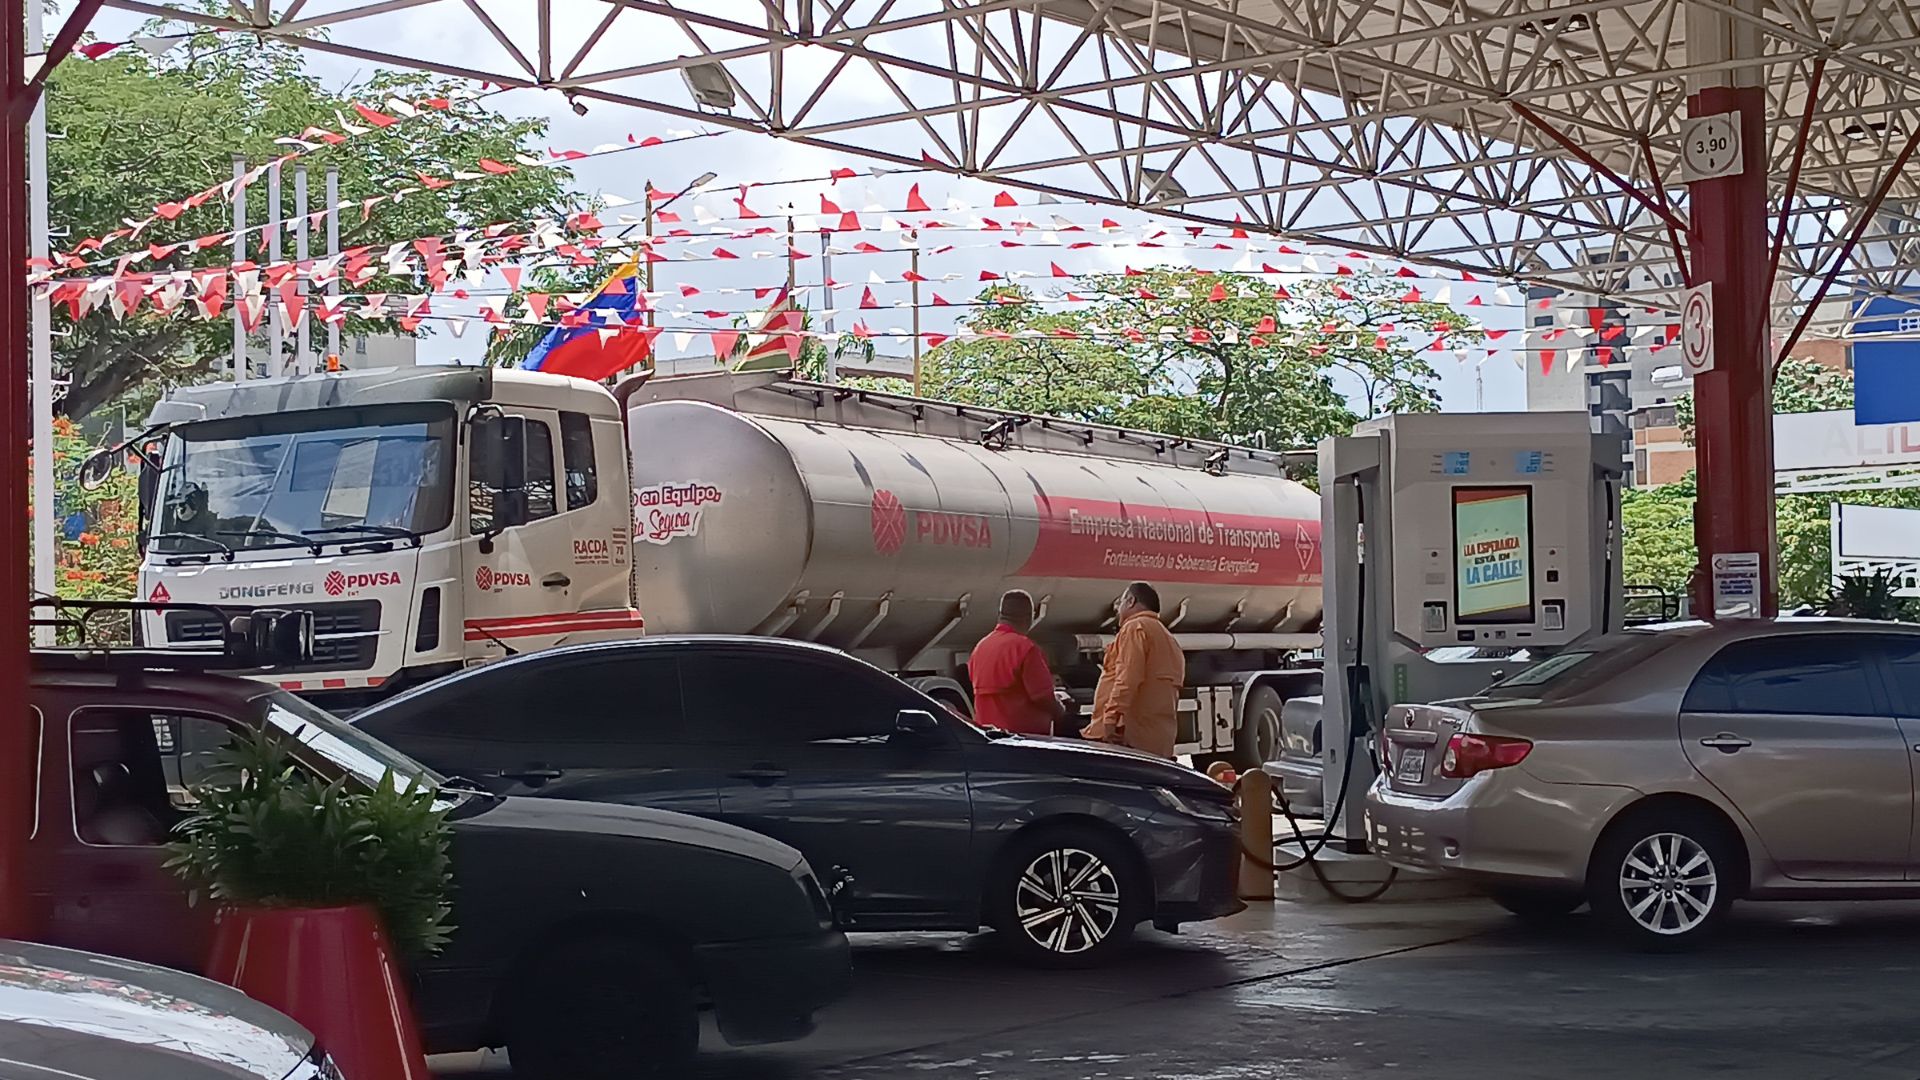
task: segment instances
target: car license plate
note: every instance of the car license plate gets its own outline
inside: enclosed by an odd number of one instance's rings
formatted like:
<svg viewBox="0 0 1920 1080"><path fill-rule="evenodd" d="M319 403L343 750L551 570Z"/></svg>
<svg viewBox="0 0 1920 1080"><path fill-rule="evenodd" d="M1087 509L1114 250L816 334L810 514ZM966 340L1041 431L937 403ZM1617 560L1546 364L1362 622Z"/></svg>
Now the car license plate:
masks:
<svg viewBox="0 0 1920 1080"><path fill-rule="evenodd" d="M1427 751L1425 749L1410 749L1402 752L1395 771L1395 779L1399 781L1418 782L1425 776Z"/></svg>

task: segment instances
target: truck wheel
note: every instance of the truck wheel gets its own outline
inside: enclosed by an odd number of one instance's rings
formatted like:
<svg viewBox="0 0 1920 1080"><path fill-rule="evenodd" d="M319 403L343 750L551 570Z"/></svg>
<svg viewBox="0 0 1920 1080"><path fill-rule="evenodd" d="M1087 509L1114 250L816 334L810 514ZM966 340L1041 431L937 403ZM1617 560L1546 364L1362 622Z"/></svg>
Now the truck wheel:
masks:
<svg viewBox="0 0 1920 1080"><path fill-rule="evenodd" d="M1253 689L1247 697L1241 725L1237 732L1234 759L1237 768L1243 772L1258 768L1279 756L1282 736L1282 717L1283 701L1278 692L1271 687L1262 685Z"/></svg>
<svg viewBox="0 0 1920 1080"><path fill-rule="evenodd" d="M1688 948L1710 937L1722 925L1733 898L1740 870L1737 835L1709 814L1686 809L1634 814L1610 827L1596 847L1589 870L1587 895L1595 918L1640 949L1669 951Z"/></svg>
<svg viewBox="0 0 1920 1080"><path fill-rule="evenodd" d="M508 1052L514 1075L529 1080L621 1080L625 1078L681 1076L698 1048L698 1021L693 991L684 974L669 958L643 943L623 938L593 937L566 943L543 957L519 988L508 1026Z"/></svg>
<svg viewBox="0 0 1920 1080"><path fill-rule="evenodd" d="M1136 867L1138 862L1126 843L1088 826L1060 826L1017 836L1001 854L990 877L986 905L988 920L1002 942L1022 961L1041 967L1070 968L1094 966L1119 953L1148 909L1150 887Z"/></svg>

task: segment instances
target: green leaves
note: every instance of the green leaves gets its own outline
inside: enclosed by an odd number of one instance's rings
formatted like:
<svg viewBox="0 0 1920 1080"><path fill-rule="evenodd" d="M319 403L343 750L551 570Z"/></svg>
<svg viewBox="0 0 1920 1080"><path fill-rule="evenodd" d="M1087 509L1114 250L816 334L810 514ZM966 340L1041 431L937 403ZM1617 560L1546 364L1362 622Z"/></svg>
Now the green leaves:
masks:
<svg viewBox="0 0 1920 1080"><path fill-rule="evenodd" d="M222 754L219 775L230 779L196 788L196 811L178 826L167 867L188 882L195 902L202 895L237 906L312 907L366 904L376 907L399 952L412 958L437 952L449 937L450 831L429 787L397 789L390 773L373 792L350 787L346 779L325 783L295 764L274 736L262 731L236 737Z"/></svg>
<svg viewBox="0 0 1920 1080"><path fill-rule="evenodd" d="M1826 613L1835 616L1888 621L1920 621L1920 602L1898 594L1901 583L1900 575L1890 568L1873 572L1850 575L1836 579L1826 606Z"/></svg>
<svg viewBox="0 0 1920 1080"><path fill-rule="evenodd" d="M159 202L181 198L232 178L234 154L258 165L286 151L273 141L314 126L337 131L337 112L353 118L351 103L443 96L457 84L416 73L383 73L357 85L332 90L303 74L297 50L284 45L203 33L158 60L135 48L120 49L98 61L62 64L50 79L48 128L63 137L49 140L50 217L75 242L150 215ZM311 210L323 207L326 168L340 171L342 247L379 245L481 225L565 213L567 173L551 168L533 168L416 194L376 209L365 220L352 206L422 172L440 176L486 157L507 161L546 132L544 120L509 118L470 100L456 100L450 109L403 121L308 155ZM231 322L138 314L123 321L99 310L74 324L56 308L55 367L72 382L58 407L76 419L111 401L160 385L198 382L222 367L231 350ZM109 255L231 230L232 206L216 198L107 251ZM141 269L180 269L231 262L230 245L196 253L181 251ZM266 221L266 183L247 190L250 223ZM381 278L362 286L365 292L418 291L410 280ZM349 317L342 333L393 333L387 323L370 323ZM291 176L283 184L283 218L293 214ZM315 237L315 253L324 250L322 233ZM252 237L257 262L260 236Z"/></svg>
<svg viewBox="0 0 1920 1080"><path fill-rule="evenodd" d="M921 368L924 394L999 408L1159 430L1176 435L1279 447L1309 445L1326 435L1346 433L1361 416L1438 409L1437 374L1416 349L1438 335L1451 344L1472 345L1485 336L1469 319L1443 304L1405 301L1395 280L1371 274L1300 282L1288 300L1275 299L1272 285L1254 275L1163 269L1083 278L1074 288L1090 302L1066 311L1049 308L1022 287L996 283L978 294L979 310L962 324L970 331L1008 336L946 343L928 353Z"/></svg>

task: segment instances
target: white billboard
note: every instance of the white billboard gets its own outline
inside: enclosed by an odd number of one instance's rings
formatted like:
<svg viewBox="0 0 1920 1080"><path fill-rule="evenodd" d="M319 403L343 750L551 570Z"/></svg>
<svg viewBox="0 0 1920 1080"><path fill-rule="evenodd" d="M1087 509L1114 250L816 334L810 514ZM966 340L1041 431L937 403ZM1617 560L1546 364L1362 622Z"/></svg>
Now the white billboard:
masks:
<svg viewBox="0 0 1920 1080"><path fill-rule="evenodd" d="M1862 559L1905 559L1920 558L1920 509L1889 508L1836 503L1833 509L1833 551L1837 558Z"/></svg>
<svg viewBox="0 0 1920 1080"><path fill-rule="evenodd" d="M1851 409L1825 412L1775 415L1774 420L1775 472L1784 473L1897 466L1920 467L1920 423L1856 426Z"/></svg>

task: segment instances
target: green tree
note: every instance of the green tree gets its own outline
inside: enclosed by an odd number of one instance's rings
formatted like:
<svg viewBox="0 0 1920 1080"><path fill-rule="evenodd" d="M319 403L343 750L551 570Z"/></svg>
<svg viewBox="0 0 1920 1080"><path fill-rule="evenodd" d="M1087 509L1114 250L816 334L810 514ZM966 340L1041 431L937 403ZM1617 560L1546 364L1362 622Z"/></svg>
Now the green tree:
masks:
<svg viewBox="0 0 1920 1080"><path fill-rule="evenodd" d="M1693 513L1697 493L1692 472L1680 481L1656 487L1629 489L1621 494L1621 521L1623 540L1623 580L1628 584L1657 586L1675 595L1684 595L1698 560L1693 536Z"/></svg>
<svg viewBox="0 0 1920 1080"><path fill-rule="evenodd" d="M1854 401L1853 374L1832 368L1810 359L1789 357L1782 363L1772 389L1772 408L1775 415L1852 409ZM1694 445L1695 433L1694 398L1689 392L1675 399L1676 423L1688 445Z"/></svg>
<svg viewBox="0 0 1920 1080"><path fill-rule="evenodd" d="M998 407L1148 428L1180 435L1280 447L1310 444L1326 435L1344 433L1362 416L1438 409L1437 374L1417 350L1438 335L1452 344L1475 345L1485 336L1471 320L1443 304L1403 299L1405 286L1391 277L1363 275L1301 282L1285 300L1275 298L1272 286L1253 275L1162 269L1084 279L1075 289L1091 299L1082 309L1050 310L1025 288L997 283L980 292L978 311L961 324L971 333L1004 335L944 344L928 353L921 370L926 394Z"/></svg>
<svg viewBox="0 0 1920 1080"><path fill-rule="evenodd" d="M1832 587L1831 506L1835 501L1859 505L1920 509L1920 488L1780 495L1775 502L1780 607L1824 606ZM1694 478L1691 472L1682 482L1625 493L1621 502L1626 581L1636 584L1656 584L1671 590L1683 588L1697 561L1693 535ZM1790 358L1783 364L1772 395L1775 414L1852 409L1854 388L1852 375L1805 359ZM1691 444L1693 419L1691 394L1677 400L1677 419Z"/></svg>
<svg viewBox="0 0 1920 1080"><path fill-rule="evenodd" d="M311 208L319 208L326 167L339 168L341 199L348 204L390 191L404 179L473 168L481 157L507 162L546 131L543 120L509 118L451 94L456 84L417 73L384 73L332 90L302 71L299 50L271 42L203 34L157 59L137 48L122 48L97 61L61 64L50 81L48 127L64 137L49 142L50 219L75 238L102 235L167 203L231 179L235 154L259 164L286 151L272 140L314 126L337 131L341 113L360 126L351 104L447 97L451 108L375 130L308 155ZM76 419L154 379L170 384L202 380L225 364L232 343L229 321L141 313L121 321L100 309L74 323L57 313L56 369L72 382L57 408ZM421 192L362 215L342 215L342 246L379 245L481 225L565 213L565 173L551 168L523 168L513 173ZM230 230L231 206L216 198L107 251L109 255ZM227 263L231 249L223 246L196 253L183 250L140 269L168 270ZM266 183L250 185L247 204L254 223L265 221ZM366 292L419 291L411 280L382 278L359 287ZM391 325L350 318L344 332L392 333ZM282 185L286 216L291 216L291 178Z"/></svg>

